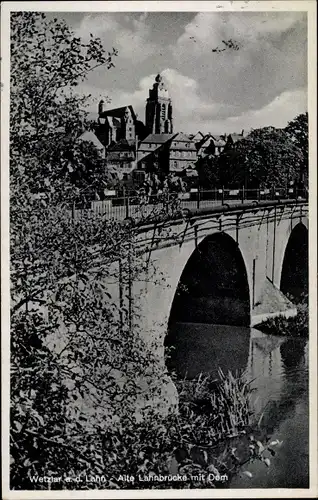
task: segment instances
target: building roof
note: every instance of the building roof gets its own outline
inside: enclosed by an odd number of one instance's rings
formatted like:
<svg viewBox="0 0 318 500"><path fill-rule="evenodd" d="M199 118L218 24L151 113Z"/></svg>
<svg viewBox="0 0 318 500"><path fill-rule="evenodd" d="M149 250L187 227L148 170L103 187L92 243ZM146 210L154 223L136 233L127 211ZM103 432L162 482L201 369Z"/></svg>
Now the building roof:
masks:
<svg viewBox="0 0 318 500"><path fill-rule="evenodd" d="M110 152L121 151L130 151L135 149L135 141L133 140L128 140L124 138L122 139L119 140L119 141L112 144L108 147L108 151Z"/></svg>
<svg viewBox="0 0 318 500"><path fill-rule="evenodd" d="M189 137L189 136L181 132L177 133L174 137L174 141L175 140L183 142L193 142Z"/></svg>
<svg viewBox="0 0 318 500"><path fill-rule="evenodd" d="M191 133L192 137L189 135L190 138L196 142L200 141L205 137L204 134L200 131L199 130L196 134L192 134Z"/></svg>
<svg viewBox="0 0 318 500"><path fill-rule="evenodd" d="M231 137L233 141L233 143L235 143L243 139L244 137L244 135L242 134L233 133L228 135L230 136L228 137Z"/></svg>
<svg viewBox="0 0 318 500"><path fill-rule="evenodd" d="M179 150L192 151L196 151L196 146L194 142L186 135L181 132L176 135L173 139L173 141L170 147L171 150ZM175 145L173 144L176 142L182 143L181 144Z"/></svg>
<svg viewBox="0 0 318 500"><path fill-rule="evenodd" d="M223 135L213 135L212 137L215 145L218 146L225 146L226 144L226 137Z"/></svg>
<svg viewBox="0 0 318 500"><path fill-rule="evenodd" d="M100 150L104 150L104 148L103 144L102 144L94 133L95 132L89 131L85 131L77 140L90 142L94 143L95 147Z"/></svg>
<svg viewBox="0 0 318 500"><path fill-rule="evenodd" d="M99 116L102 118L105 117L110 116L112 117L123 118L128 107L131 112L132 116L135 121L136 117L136 116L132 106L130 105L127 106L125 106L113 109L103 111Z"/></svg>
<svg viewBox="0 0 318 500"><path fill-rule="evenodd" d="M154 150L156 151L152 151L137 160L138 162L138 164L146 163L150 163L157 162L158 160L158 155L155 153L158 153L158 149Z"/></svg>
<svg viewBox="0 0 318 500"><path fill-rule="evenodd" d="M121 123L120 119L111 116L107 116L103 118L108 122L110 126L114 126L118 128L121 127ZM101 119L103 119L102 117Z"/></svg>
<svg viewBox="0 0 318 500"><path fill-rule="evenodd" d="M176 136L178 134L149 134L142 142L141 140L141 144L145 143L149 143L162 144L168 141Z"/></svg>
<svg viewBox="0 0 318 500"><path fill-rule="evenodd" d="M206 134L200 141L196 142L196 149L200 149L203 145L209 141L209 144L212 137L210 134Z"/></svg>

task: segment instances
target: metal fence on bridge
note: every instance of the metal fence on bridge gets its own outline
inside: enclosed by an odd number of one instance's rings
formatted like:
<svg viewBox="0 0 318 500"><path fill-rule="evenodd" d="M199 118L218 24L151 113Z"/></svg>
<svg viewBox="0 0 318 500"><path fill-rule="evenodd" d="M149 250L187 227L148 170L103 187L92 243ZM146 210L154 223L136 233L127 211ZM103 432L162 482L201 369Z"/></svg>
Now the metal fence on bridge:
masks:
<svg viewBox="0 0 318 500"><path fill-rule="evenodd" d="M155 195L139 194L134 193L119 197L110 197L106 199L98 201L92 201L90 207L73 210L73 216L78 216L83 215L89 211L97 214L104 215L109 219L122 220L130 217L135 218L151 216L151 214L162 210L169 205L172 210L193 209L206 208L220 205L229 204L245 203L253 201L277 200L290 199L307 199L307 191L303 189L292 188L266 189L230 189L216 188L211 190L203 190L193 189L189 192L183 193L159 193Z"/></svg>

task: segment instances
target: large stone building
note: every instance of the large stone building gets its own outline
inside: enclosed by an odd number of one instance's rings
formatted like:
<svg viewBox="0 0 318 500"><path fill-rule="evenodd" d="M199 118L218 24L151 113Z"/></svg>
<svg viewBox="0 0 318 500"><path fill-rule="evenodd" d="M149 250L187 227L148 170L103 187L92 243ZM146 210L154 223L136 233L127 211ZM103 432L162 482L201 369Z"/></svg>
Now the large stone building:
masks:
<svg viewBox="0 0 318 500"><path fill-rule="evenodd" d="M98 108L98 118L94 127L96 136L105 148L106 167L117 173L119 181L133 183L137 179L139 184L148 173L155 172L162 178L169 174L180 176L192 175L197 172L195 165L198 158L210 155L218 155L227 147L232 145L243 137L243 134L220 135L204 134L200 132L190 136L180 132L173 132L173 110L171 98L163 77L158 73L152 86L149 90L149 96L146 101L145 112L145 124L138 119L133 107L129 105L114 109L105 109L105 101L100 101Z"/></svg>
<svg viewBox="0 0 318 500"><path fill-rule="evenodd" d="M111 145L123 139L124 139L130 142L136 140L136 138L142 139L148 134L143 123L139 120L138 120L133 108L131 105L125 106L119 108L107 110L104 109L104 101L100 101L98 109L98 118L95 127L95 132L99 140L103 143L106 148Z"/></svg>

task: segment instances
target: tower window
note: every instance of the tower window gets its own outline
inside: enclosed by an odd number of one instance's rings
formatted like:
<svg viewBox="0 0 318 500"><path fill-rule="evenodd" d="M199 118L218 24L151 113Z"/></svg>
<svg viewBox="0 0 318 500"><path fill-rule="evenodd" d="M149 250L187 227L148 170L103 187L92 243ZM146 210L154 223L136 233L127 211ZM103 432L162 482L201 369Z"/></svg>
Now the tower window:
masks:
<svg viewBox="0 0 318 500"><path fill-rule="evenodd" d="M167 105L163 104L161 106L161 118L164 120L166 116L166 106Z"/></svg>

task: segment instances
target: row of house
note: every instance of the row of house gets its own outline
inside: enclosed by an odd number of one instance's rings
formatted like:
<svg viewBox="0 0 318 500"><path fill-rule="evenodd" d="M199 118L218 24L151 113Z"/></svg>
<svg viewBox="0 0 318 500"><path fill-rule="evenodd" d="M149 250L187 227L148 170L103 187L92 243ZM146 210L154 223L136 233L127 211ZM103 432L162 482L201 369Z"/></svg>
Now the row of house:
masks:
<svg viewBox="0 0 318 500"><path fill-rule="evenodd" d="M244 137L244 131L240 134L218 135L197 133L192 135L173 131L173 114L171 98L162 76L158 74L152 87L149 91L145 112L145 124L139 120L131 105L113 109L105 109L105 103L101 101L98 107L98 116L92 125L93 131L88 133L95 136L93 140L105 159L105 169L124 183L141 183L147 173L155 172L161 180L169 174L176 176L189 177L197 176L196 163L198 159L210 155L219 155L227 147Z"/></svg>

